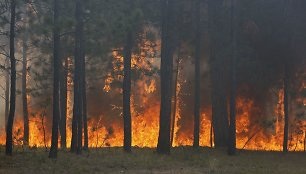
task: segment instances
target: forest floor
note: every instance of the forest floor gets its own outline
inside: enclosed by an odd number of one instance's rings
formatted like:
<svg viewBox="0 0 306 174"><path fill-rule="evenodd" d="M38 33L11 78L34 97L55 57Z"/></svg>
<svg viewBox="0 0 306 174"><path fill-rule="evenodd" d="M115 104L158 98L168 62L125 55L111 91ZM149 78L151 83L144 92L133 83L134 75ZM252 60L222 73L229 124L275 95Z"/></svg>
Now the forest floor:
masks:
<svg viewBox="0 0 306 174"><path fill-rule="evenodd" d="M87 174L104 173L109 174L109 173L143 174L207 174L284 174L306 174L306 153L293 153L283 154L280 152L267 152L239 151L236 156L228 156L225 150L216 150L205 148L201 148L196 150L190 147L173 148L170 155L159 155L152 149L147 149L134 148L132 153L128 154L124 153L122 148L112 148L92 149L79 156L66 151L59 151L57 160L48 159L48 153L43 149L32 149L24 150L20 149L14 150L14 154L10 157L4 155L4 147L0 147L0 174L53 174L75 174L82 173Z"/></svg>

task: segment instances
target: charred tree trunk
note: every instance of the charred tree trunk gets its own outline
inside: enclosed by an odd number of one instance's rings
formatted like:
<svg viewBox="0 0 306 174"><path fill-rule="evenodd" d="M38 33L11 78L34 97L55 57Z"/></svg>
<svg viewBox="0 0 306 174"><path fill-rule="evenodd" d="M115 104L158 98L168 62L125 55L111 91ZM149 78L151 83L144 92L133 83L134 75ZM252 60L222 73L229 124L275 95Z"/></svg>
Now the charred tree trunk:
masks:
<svg viewBox="0 0 306 174"><path fill-rule="evenodd" d="M79 125L80 119L82 117L81 112L82 112L81 105L81 98L80 91L81 93L80 86L80 58L81 58L80 51L81 46L80 45L81 42L80 37L81 25L80 21L81 17L80 10L80 0L76 0L76 4L75 17L76 21L75 36L75 47L74 64L75 68L74 69L74 99L73 108L72 129L71 150L71 152L75 152L79 153L79 127L82 127L82 125Z"/></svg>
<svg viewBox="0 0 306 174"><path fill-rule="evenodd" d="M194 103L195 101L194 110L194 136L193 147L199 147L199 143L200 125L200 96L201 96L200 92L201 86L200 87L201 80L200 69L201 49L201 23L201 0L197 0L196 5L196 25L195 52L195 75L194 79L195 87L195 93Z"/></svg>
<svg viewBox="0 0 306 174"><path fill-rule="evenodd" d="M51 148L49 154L49 158L57 158L58 144L58 140L59 120L60 113L59 104L59 94L60 90L59 85L59 79L60 59L60 40L59 19L59 0L54 0L54 15L53 42L53 73L54 77L53 82L53 114L52 131Z"/></svg>
<svg viewBox="0 0 306 174"><path fill-rule="evenodd" d="M84 36L83 27L83 1L81 0L77 0L76 3L76 9L75 14L76 22L75 41L76 39L75 46L75 65L74 90L73 123L72 127L73 131L71 146L71 150L73 153L76 149L77 154L81 154L82 152L83 128L83 119L82 115L83 110L82 89L82 61L84 61L84 43L83 34Z"/></svg>
<svg viewBox="0 0 306 174"><path fill-rule="evenodd" d="M284 119L284 132L283 147L283 151L284 153L288 152L288 143L289 125L289 92L289 77L288 66L286 62L285 67L284 78L283 82L284 86Z"/></svg>
<svg viewBox="0 0 306 174"><path fill-rule="evenodd" d="M79 106L78 105L78 97L75 93L77 93L78 89L78 84L76 82L76 77L74 77L74 100L73 108L72 125L72 131L71 144L71 148L70 150L72 153L77 151L77 141L78 135L77 137L78 131L78 115L77 115L79 111L78 110ZM76 76L76 74L73 75Z"/></svg>
<svg viewBox="0 0 306 174"><path fill-rule="evenodd" d="M283 3L284 19L284 23L285 29L290 32L286 35L284 35L285 39L286 47L290 49L291 50L284 54L286 56L284 62L283 61L284 67L283 85L284 87L284 99L283 97L284 102L283 107L284 105L284 127L283 152L286 153L290 150L288 149L289 129L289 99L290 84L291 70L291 56L295 56L293 53L293 36L292 34L294 31L293 27L290 21L291 21L293 17L292 14L291 9L292 11L292 5L290 0L284 0Z"/></svg>
<svg viewBox="0 0 306 174"><path fill-rule="evenodd" d="M236 69L237 49L237 25L236 27L237 21L237 16L236 11L237 9L236 4L236 0L231 0L231 29L232 49L232 58L231 83L230 102L230 117L229 136L228 151L229 155L235 155L236 153L236 82Z"/></svg>
<svg viewBox="0 0 306 174"><path fill-rule="evenodd" d="M60 124L59 126L61 138L60 141L61 148L65 149L66 147L66 130L67 112L67 92L68 66L68 58L65 58L64 63L64 65L60 65L61 67L60 86Z"/></svg>
<svg viewBox="0 0 306 174"><path fill-rule="evenodd" d="M171 140L170 144L171 142L171 147L173 146L175 126L176 115L177 109L177 90L179 74L179 68L181 59L180 58L180 47L179 45L178 52L177 65L175 75L175 77L174 82L175 80L174 86L174 90L173 94L174 96L173 107L172 116L171 121L172 119L171 126Z"/></svg>
<svg viewBox="0 0 306 174"><path fill-rule="evenodd" d="M85 55L83 52L82 57L82 81L81 85L82 91L82 112L83 116L84 134L84 150L88 150L88 133L87 116L87 104L86 81L86 72Z"/></svg>
<svg viewBox="0 0 306 174"><path fill-rule="evenodd" d="M6 155L12 155L13 137L12 138L13 131L12 133L14 119L15 115L16 95L16 68L15 49L15 32L16 8L16 4L15 0L11 0L10 8L11 12L10 31L10 53L11 73L11 80L10 99L10 106L8 119L6 133Z"/></svg>
<svg viewBox="0 0 306 174"><path fill-rule="evenodd" d="M83 121L82 112L82 108L81 108L83 104L81 97L81 95L79 99L80 105L79 103L80 108L79 111L80 109L79 113L80 111L78 118L78 132L77 136L78 134L77 143L77 154L81 154L82 152L83 145L82 147L83 141L82 143L83 137Z"/></svg>
<svg viewBox="0 0 306 174"><path fill-rule="evenodd" d="M23 59L22 64L23 62L22 77L22 98L23 108L24 126L24 138L23 136L24 145L26 145L27 146L29 142L29 119L28 108L27 91L27 44L28 36L27 29L26 29L23 40Z"/></svg>
<svg viewBox="0 0 306 174"><path fill-rule="evenodd" d="M214 144L216 148L220 148L227 147L228 143L228 121L227 104L226 93L224 88L223 90L223 85L221 82L224 80L221 72L216 72L216 70L212 70L212 87L212 118L214 138Z"/></svg>
<svg viewBox="0 0 306 174"><path fill-rule="evenodd" d="M72 131L71 152L77 152L77 154L81 154L82 150L82 105L81 84L81 72L82 42L82 37L83 31L82 14L82 4L81 0L77 0L76 3L75 19L76 19L75 40L75 60L74 65L75 63L74 82L74 99L73 112Z"/></svg>
<svg viewBox="0 0 306 174"><path fill-rule="evenodd" d="M211 79L212 87L211 91L212 101L212 118L214 138L214 143L216 148L227 147L228 143L228 123L227 102L227 98L225 85L226 77L225 79L227 73L225 72L224 67L225 57L220 52L222 44L219 42L224 42L220 35L224 31L219 31L225 28L223 19L224 15L222 14L224 10L223 4L223 0L214 0L212 1L208 1L209 11L209 16L210 30L209 28L210 36L210 49Z"/></svg>
<svg viewBox="0 0 306 174"><path fill-rule="evenodd" d="M76 55L75 54L75 59L74 66L75 64L74 74L73 83L74 91L73 89L74 97L73 108L72 125L72 129L71 146L70 144L71 148L70 151L73 153L77 151L77 141L78 135L77 137L78 131L78 116L80 107L78 103L79 103L78 95L77 95L79 92L78 72L77 61ZM76 54L76 50L75 48L75 52Z"/></svg>
<svg viewBox="0 0 306 174"><path fill-rule="evenodd" d="M132 51L133 43L132 38L133 40L132 32L128 31L126 40L126 44L124 48L124 71L123 90L123 107L124 127L124 149L126 152L130 152L131 150L132 137L131 122L131 112L130 105L131 85L131 63Z"/></svg>
<svg viewBox="0 0 306 174"><path fill-rule="evenodd" d="M78 116L78 141L77 154L81 154L83 146L82 147L83 133L83 118L82 116L83 112L82 88L82 62L85 58L83 57L86 56L82 53L84 53L83 47L84 48L83 41L84 43L83 34L84 36L83 27L83 0L77 0L76 9L77 30L77 32L76 33L78 38L76 39L77 43L77 48L79 59L79 75L79 93L78 91L79 99L79 108L80 106L79 112L80 112Z"/></svg>
<svg viewBox="0 0 306 174"><path fill-rule="evenodd" d="M174 0L166 0L162 2L162 35L161 58L161 97L160 121L160 123L157 150L158 153L163 154L170 154L170 131L171 113L171 109L172 83L173 58L173 49L171 44L173 44L173 39L171 36L172 32L171 29L171 25L173 13Z"/></svg>
<svg viewBox="0 0 306 174"><path fill-rule="evenodd" d="M5 96L5 129L7 128L7 124L9 115L9 110L10 98L9 100L10 96L10 74L9 69L10 71L9 65L10 67L9 63L10 64L9 60L6 60L6 70L5 75L6 81Z"/></svg>
<svg viewBox="0 0 306 174"><path fill-rule="evenodd" d="M45 121L46 111L44 110L42 114L40 115L41 119L40 117L41 121L41 125L43 132L43 136L44 144L46 151L47 152L48 147L47 149L46 136L45 125Z"/></svg>

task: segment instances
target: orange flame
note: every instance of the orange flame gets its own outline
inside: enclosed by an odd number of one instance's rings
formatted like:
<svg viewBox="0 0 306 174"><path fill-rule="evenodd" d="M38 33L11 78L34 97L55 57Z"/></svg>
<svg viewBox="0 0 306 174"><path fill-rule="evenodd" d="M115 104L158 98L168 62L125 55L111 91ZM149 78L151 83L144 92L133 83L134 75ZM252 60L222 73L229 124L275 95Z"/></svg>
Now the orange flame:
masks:
<svg viewBox="0 0 306 174"><path fill-rule="evenodd" d="M256 107L253 100L240 96L237 97L237 148L241 149L256 150L267 150L278 151L282 150L284 120L283 103L284 90L279 90L277 98L277 103L273 104L274 110L272 122L268 126L252 121L252 112ZM156 147L158 138L160 104L158 100L153 100L149 96L156 95L158 78L156 74L148 76L143 73L133 84L131 100L132 124L132 145L140 147ZM106 125L103 122L102 115L98 118L90 118L88 122L89 146L94 147L123 146L123 120ZM30 146L45 147L49 147L51 143L50 129L47 125L46 113L42 110L30 118ZM158 50L160 47L160 42L153 43L145 39L139 46L140 50L140 54L133 54L132 59L132 70L144 69L151 72L153 69L151 65L159 65L158 59L154 59L154 51L151 47L152 43L156 45ZM193 127L187 130L183 130L180 124L181 116L181 103L183 102L180 98L181 86L184 85L184 80L179 79L178 98L178 107L176 115L175 128L175 134L173 146L188 146L193 144ZM306 125L306 120L291 119L290 124L289 147L291 151L301 151L305 149ZM112 88L112 84L115 80L122 81L123 75L123 58L119 49L112 52L113 60L113 68L114 76L110 71L107 75L103 89L107 94L113 90L120 93L123 91ZM211 125L211 113L207 111L201 113L200 146L213 146L212 139L213 139ZM23 124L22 120L16 119L14 126L14 144L19 145L23 144L22 140L23 134L22 130ZM67 108L68 122L71 122L72 108L72 81L71 74L68 75L68 106ZM67 147L70 147L71 133L71 124L67 124ZM3 130L0 136L0 144L5 144L5 135ZM306 102L305 98L301 97L297 100L305 106ZM141 102L142 112L138 112L136 105ZM303 91L306 87L305 82L303 84ZM147 58L149 54L152 58ZM113 107L120 108L118 106Z"/></svg>

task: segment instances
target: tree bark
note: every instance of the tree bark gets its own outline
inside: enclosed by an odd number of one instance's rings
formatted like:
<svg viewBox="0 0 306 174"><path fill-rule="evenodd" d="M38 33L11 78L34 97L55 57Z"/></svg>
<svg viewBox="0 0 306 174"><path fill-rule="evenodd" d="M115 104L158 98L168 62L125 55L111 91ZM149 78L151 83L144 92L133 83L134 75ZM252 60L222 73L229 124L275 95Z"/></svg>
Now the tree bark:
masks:
<svg viewBox="0 0 306 174"><path fill-rule="evenodd" d="M86 65L85 54L86 56L85 49L85 43L84 24L83 19L84 17L83 0L80 0L79 9L79 16L80 14L78 21L80 29L79 38L80 36L80 53L79 51L80 57L80 71L81 69L80 76L80 90L81 106L81 113L83 116L84 136L84 145L83 149L86 150L88 150L88 133L87 114L87 92L86 85L87 87L86 76Z"/></svg>
<svg viewBox="0 0 306 174"><path fill-rule="evenodd" d="M9 111L10 99L10 75L9 68L10 70L9 66L10 62L7 58L6 63L6 70L5 75L6 81L5 96L5 129L7 128L7 124L9 115Z"/></svg>
<svg viewBox="0 0 306 174"><path fill-rule="evenodd" d="M61 69L60 84L60 123L60 132L61 138L60 142L61 148L65 149L66 147L66 130L67 112L67 92L68 66L68 58L65 58L64 63L64 65L61 65Z"/></svg>
<svg viewBox="0 0 306 174"><path fill-rule="evenodd" d="M180 45L178 49L177 65L175 75L175 77L174 82L175 80L174 87L174 91L173 93L174 97L173 106L171 126L171 140L170 144L171 142L171 147L173 146L174 136L175 122L176 118L177 106L177 90L179 74L179 68L181 59L180 56Z"/></svg>
<svg viewBox="0 0 306 174"><path fill-rule="evenodd" d="M284 103L284 132L283 147L283 151L284 153L288 152L288 143L289 125L289 100L288 102L289 94L289 77L288 66L289 65L285 64L284 81L283 80L284 88L284 99L283 97Z"/></svg>
<svg viewBox="0 0 306 174"><path fill-rule="evenodd" d="M124 70L123 89L123 107L124 127L124 149L126 152L130 152L131 150L132 139L131 120L130 98L131 92L131 61L132 53L133 41L132 31L128 31L126 40L126 44L124 48Z"/></svg>
<svg viewBox="0 0 306 174"><path fill-rule="evenodd" d="M10 31L10 53L11 73L11 80L10 99L10 104L8 120L7 124L6 135L6 155L12 155L13 138L12 135L13 124L15 115L16 97L16 68L15 49L15 40L14 42L15 36L15 30L16 10L16 4L15 0L11 0L10 8L11 12Z"/></svg>
<svg viewBox="0 0 306 174"><path fill-rule="evenodd" d="M73 119L73 125L72 129L73 133L72 138L71 150L73 153L76 149L77 154L81 154L82 153L83 127L83 119L82 115L83 110L82 83L82 63L84 60L84 43L83 35L84 37L83 20L83 1L81 0L77 0L76 2L75 19L76 17L75 41L76 39L75 46L75 61L74 94L74 98Z"/></svg>
<svg viewBox="0 0 306 174"><path fill-rule="evenodd" d="M236 69L237 49L237 14L236 10L237 10L236 4L236 0L231 0L231 29L232 49L232 63L231 82L230 101L230 118L229 135L228 154L231 155L235 155L236 153L236 85Z"/></svg>
<svg viewBox="0 0 306 174"><path fill-rule="evenodd" d="M161 6L162 4L162 35L161 58L161 98L160 121L158 143L157 148L157 152L161 154L170 154L170 133L171 111L171 107L172 85L173 55L173 47L172 49L173 40L171 28L172 26L171 24L173 16L174 0L163 0Z"/></svg>
<svg viewBox="0 0 306 174"><path fill-rule="evenodd" d="M23 139L25 147L26 146L28 146L29 142L29 116L28 112L27 87L27 52L28 48L27 44L28 38L28 28L27 24L28 12L26 8L25 33L24 31L23 42L23 56L22 54L23 59L22 64L23 62L22 77L22 98L23 108L24 126L24 135Z"/></svg>
<svg viewBox="0 0 306 174"><path fill-rule="evenodd" d="M88 133L87 116L87 104L86 81L86 71L85 54L82 54L82 86L81 84L82 92L82 104L83 102L82 109L83 118L84 132L84 150L88 150Z"/></svg>
<svg viewBox="0 0 306 174"><path fill-rule="evenodd" d="M200 69L201 49L201 34L202 36L201 27L201 0L197 0L196 5L196 29L195 48L195 75L194 79L195 89L194 103L195 101L194 110L194 136L193 147L197 148L198 146L199 148L199 144L200 124L200 107L201 85L200 87L201 79Z"/></svg>
<svg viewBox="0 0 306 174"><path fill-rule="evenodd" d="M60 58L60 40L59 19L59 0L54 0L54 18L53 39L53 72L54 77L53 82L53 114L52 131L51 148L49 154L49 158L57 158L58 144L58 140L59 120L60 113L59 106L59 94L60 90L59 85L59 78Z"/></svg>
<svg viewBox="0 0 306 174"><path fill-rule="evenodd" d="M283 78L284 94L284 99L283 97L284 102L283 107L284 105L284 128L283 147L283 152L286 153L288 152L288 148L289 130L289 101L290 81L291 71L289 63L290 64L291 63L289 57L292 56L289 51L286 56L287 56L284 62L284 74ZM283 15L284 25L290 28L287 28L288 32L289 30L289 34L285 35L285 42L290 44L286 46L293 50L292 46L293 44L292 39L292 35L293 29L290 22L292 20L292 16L290 11L291 5L291 1L289 0L284 0L283 3L283 10L284 14Z"/></svg>
<svg viewBox="0 0 306 174"><path fill-rule="evenodd" d="M78 95L75 94L76 92L77 94L78 89L76 81L76 77L74 77L74 100L73 108L72 125L72 132L71 143L71 147L70 151L73 153L74 152L76 152L77 148L77 140L78 136L77 138L78 128L77 126L78 122L78 115L77 115L79 111L78 110L79 106L78 105ZM73 75L76 76L76 74Z"/></svg>
<svg viewBox="0 0 306 174"><path fill-rule="evenodd" d="M223 19L224 15L220 12L224 11L223 0L208 0L209 12L209 16L210 30L209 28L210 36L210 47L211 75L211 79L212 87L211 91L212 103L212 119L214 138L214 144L216 148L227 147L228 143L228 123L227 102L227 98L226 91L225 87L226 73L223 66L225 59L223 55L219 53L222 45L223 44L219 42L224 42L220 35L219 30L222 30L222 27L225 27Z"/></svg>

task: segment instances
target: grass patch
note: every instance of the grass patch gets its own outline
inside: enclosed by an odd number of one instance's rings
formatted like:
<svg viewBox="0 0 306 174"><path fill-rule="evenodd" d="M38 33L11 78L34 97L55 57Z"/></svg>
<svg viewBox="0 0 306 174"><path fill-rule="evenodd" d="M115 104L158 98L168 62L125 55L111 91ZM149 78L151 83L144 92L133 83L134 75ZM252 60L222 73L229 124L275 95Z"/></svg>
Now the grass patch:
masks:
<svg viewBox="0 0 306 174"><path fill-rule="evenodd" d="M167 174L186 174L184 173L201 174L263 174L306 174L306 153L293 153L283 154L280 152L267 152L239 151L237 156L231 157L226 155L226 150L218 150L205 148L195 149L188 147L183 147L173 148L170 155L160 155L156 153L154 149L144 148L133 148L133 153L124 153L122 148L109 148L93 149L80 155L76 155L66 151L59 151L57 160L48 159L48 153L43 149L26 149L28 150L15 149L14 153L12 157L4 155L4 147L0 147L0 173L7 174L24 173L39 174L43 173L50 174L58 173L65 174L72 173L76 174L80 173L125 173L136 174L140 173Z"/></svg>

